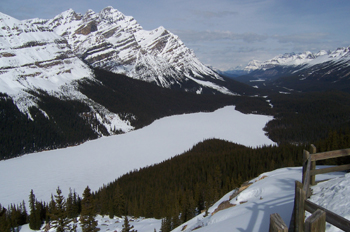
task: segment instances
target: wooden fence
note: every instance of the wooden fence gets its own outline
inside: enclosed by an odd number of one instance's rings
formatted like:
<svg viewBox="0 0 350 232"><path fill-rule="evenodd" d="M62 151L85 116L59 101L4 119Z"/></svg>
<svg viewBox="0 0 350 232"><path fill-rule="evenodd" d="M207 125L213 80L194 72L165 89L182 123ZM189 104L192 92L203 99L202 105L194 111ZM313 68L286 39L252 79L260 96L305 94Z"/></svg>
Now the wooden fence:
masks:
<svg viewBox="0 0 350 232"><path fill-rule="evenodd" d="M295 194L294 207L289 229L288 228L278 214L274 214L270 215L270 232L324 232L326 222L331 224L344 231L350 232L350 221L308 200L311 195L310 185L316 185L315 176L318 174L323 174L331 172L350 170L350 164L320 169L316 169L316 161L341 157L350 156L350 149L346 149L326 152L316 153L316 148L313 144L311 146L310 152L304 150L303 157L302 183L295 181ZM313 214L305 220L305 210Z"/></svg>

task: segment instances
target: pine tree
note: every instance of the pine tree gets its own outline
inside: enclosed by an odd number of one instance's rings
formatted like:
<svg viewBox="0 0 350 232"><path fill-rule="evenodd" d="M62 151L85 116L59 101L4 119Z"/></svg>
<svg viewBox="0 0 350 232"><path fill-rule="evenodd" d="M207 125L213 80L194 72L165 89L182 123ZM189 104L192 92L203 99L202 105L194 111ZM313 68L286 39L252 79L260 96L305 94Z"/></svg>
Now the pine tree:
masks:
<svg viewBox="0 0 350 232"><path fill-rule="evenodd" d="M48 205L48 211L46 217L46 223L49 223L51 220L51 215L53 215L55 210L55 203L52 193L51 195L51 199Z"/></svg>
<svg viewBox="0 0 350 232"><path fill-rule="evenodd" d="M69 190L69 193L66 201L67 205L67 212L68 218L74 218L78 216L80 212L79 213L79 209L80 199L78 199L76 192L72 193L71 187Z"/></svg>
<svg viewBox="0 0 350 232"><path fill-rule="evenodd" d="M55 195L55 206L51 215L52 225L53 228L56 228L56 232L65 232L74 230L74 228L72 229L69 223L73 220L68 218L66 210L66 202L64 198L64 196L61 196L62 192L58 186L56 193L57 191L57 195Z"/></svg>
<svg viewBox="0 0 350 232"><path fill-rule="evenodd" d="M118 183L113 194L111 202L109 206L109 216L111 219L115 216L119 216L120 217L125 214L125 201L124 196L119 185Z"/></svg>
<svg viewBox="0 0 350 232"><path fill-rule="evenodd" d="M161 224L161 231L164 232L170 232L171 230L171 218L167 217L166 217L162 219Z"/></svg>
<svg viewBox="0 0 350 232"><path fill-rule="evenodd" d="M0 203L0 231L3 232L10 232L11 230L11 225L9 217L7 210L7 209L2 207Z"/></svg>
<svg viewBox="0 0 350 232"><path fill-rule="evenodd" d="M20 204L21 212L21 220L20 224L23 225L28 223L28 216L25 204L25 202L23 199L21 206Z"/></svg>
<svg viewBox="0 0 350 232"><path fill-rule="evenodd" d="M29 204L30 210L29 223L29 227L33 230L40 230L41 226L40 213L40 209L37 208L37 201L33 192L33 189L32 189L29 196Z"/></svg>
<svg viewBox="0 0 350 232"><path fill-rule="evenodd" d="M137 232L137 230L133 230L134 227L132 226L130 226L129 221L127 216L124 217L124 222L122 232Z"/></svg>
<svg viewBox="0 0 350 232"><path fill-rule="evenodd" d="M90 192L90 188L87 186L84 191L83 196L83 198L81 204L82 208L80 218L80 224L83 232L96 232L100 230L101 229L97 228L98 223L95 219L96 214L94 208L94 201L92 196Z"/></svg>

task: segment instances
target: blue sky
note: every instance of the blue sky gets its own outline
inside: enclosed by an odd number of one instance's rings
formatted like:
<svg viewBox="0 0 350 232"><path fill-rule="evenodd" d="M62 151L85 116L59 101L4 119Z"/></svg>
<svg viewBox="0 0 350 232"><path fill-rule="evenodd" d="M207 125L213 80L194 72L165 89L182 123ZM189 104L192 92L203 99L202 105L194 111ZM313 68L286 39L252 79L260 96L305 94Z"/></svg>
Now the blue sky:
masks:
<svg viewBox="0 0 350 232"><path fill-rule="evenodd" d="M77 12L83 14L89 9L98 12L107 6L111 6L129 16L133 16L146 31L162 26L178 36L189 48L193 49L199 59L204 63L223 70L246 64L253 59L262 61L283 53L309 51L316 52L323 50L333 50L339 47L350 46L350 1L344 0L233 0L107 0L1 0L0 11L18 19L40 18L49 19L62 12L71 8Z"/></svg>

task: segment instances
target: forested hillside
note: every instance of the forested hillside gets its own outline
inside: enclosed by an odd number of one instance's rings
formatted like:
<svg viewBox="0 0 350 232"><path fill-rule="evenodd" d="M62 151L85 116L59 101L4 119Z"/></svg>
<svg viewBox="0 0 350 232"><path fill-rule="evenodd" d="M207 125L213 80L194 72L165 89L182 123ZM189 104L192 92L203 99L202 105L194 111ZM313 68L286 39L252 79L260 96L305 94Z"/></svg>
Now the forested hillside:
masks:
<svg viewBox="0 0 350 232"><path fill-rule="evenodd" d="M188 151L159 164L133 171L119 178L115 182L103 187L95 194L97 213L110 216L126 214L130 215L161 218L167 217L164 221L168 229L172 229L206 209L223 195L229 191L240 186L244 182L257 176L261 173L284 167L301 166L303 150L310 145L295 145L287 144L276 146L265 146L255 149L246 147L222 140L210 139L196 145ZM319 151L325 151L349 147L350 142L350 133L339 133L332 131L326 139L314 143ZM322 164L338 164L349 163L350 159L341 158L328 161Z"/></svg>
<svg viewBox="0 0 350 232"><path fill-rule="evenodd" d="M61 98L50 95L44 91L39 91L30 93L38 99L37 105L29 108L30 116L23 114L8 95L0 93L0 160L11 158L27 153L76 145L88 140L95 139L103 135L108 135L106 128L98 121L97 117L85 101ZM243 96L230 96L221 94L215 95L201 95L180 91L161 88L153 84L129 78L125 76L111 73L100 69L94 69L96 81L84 79L76 83L77 88L88 97L117 115L122 119L129 121L132 126L137 129L147 125L159 118L177 114L213 111L227 105L236 105L236 109L245 113L255 112L265 114L271 114L268 104L263 98Z"/></svg>
<svg viewBox="0 0 350 232"><path fill-rule="evenodd" d="M199 143L188 151L158 164L132 171L120 177L110 184L103 186L96 192L92 193L94 204L93 214L109 215L109 217L127 215L163 218L163 232L168 231L206 209L224 194L238 187L244 182L255 177L264 172L283 167L300 166L302 158L302 151L310 145L302 144L297 145L287 144L282 144L278 146L266 146L255 148L251 148L218 139L210 139ZM57 192L50 202L41 202L37 201L33 192L27 194L32 200L28 213L24 201L21 205L0 206L0 231L8 232L25 223L33 223L32 228L38 228L44 223L56 220L55 218L57 201L64 201L60 207L64 208L60 217L73 219L82 212L82 199L75 191L71 191L66 199L61 193L58 186ZM344 132L331 131L327 138L314 143L319 151L347 148L350 143L350 131ZM341 164L350 162L348 158L341 158L330 162L326 164Z"/></svg>
<svg viewBox="0 0 350 232"><path fill-rule="evenodd" d="M274 112L274 120L268 122L265 129L267 132L268 137L279 144L288 143L292 143L296 144L303 143L311 143L327 137L330 131L338 130L346 130L350 128L350 94L344 92L334 91L326 91L324 92L301 93L287 94L274 94L269 96Z"/></svg>

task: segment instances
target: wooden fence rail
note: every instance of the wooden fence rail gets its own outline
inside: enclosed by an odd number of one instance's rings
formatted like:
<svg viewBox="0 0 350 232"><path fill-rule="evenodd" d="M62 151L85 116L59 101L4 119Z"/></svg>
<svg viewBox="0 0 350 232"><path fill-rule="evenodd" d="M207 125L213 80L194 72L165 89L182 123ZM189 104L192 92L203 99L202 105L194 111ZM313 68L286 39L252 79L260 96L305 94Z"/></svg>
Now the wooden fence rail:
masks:
<svg viewBox="0 0 350 232"><path fill-rule="evenodd" d="M324 232L326 222L327 222L346 232L350 232L350 221L306 199L311 196L310 185L316 185L315 176L317 175L332 172L350 170L350 164L333 167L318 169L316 169L316 161L341 157L350 156L350 149L345 149L327 152L316 153L316 147L312 144L311 147L310 152L304 150L303 157L302 183L296 181L295 186L295 196L294 207L288 232ZM286 231L278 229L282 222L284 221L278 216L275 213L273 217L271 214L270 221L270 232L275 232ZM305 220L305 211L312 213L312 215Z"/></svg>

